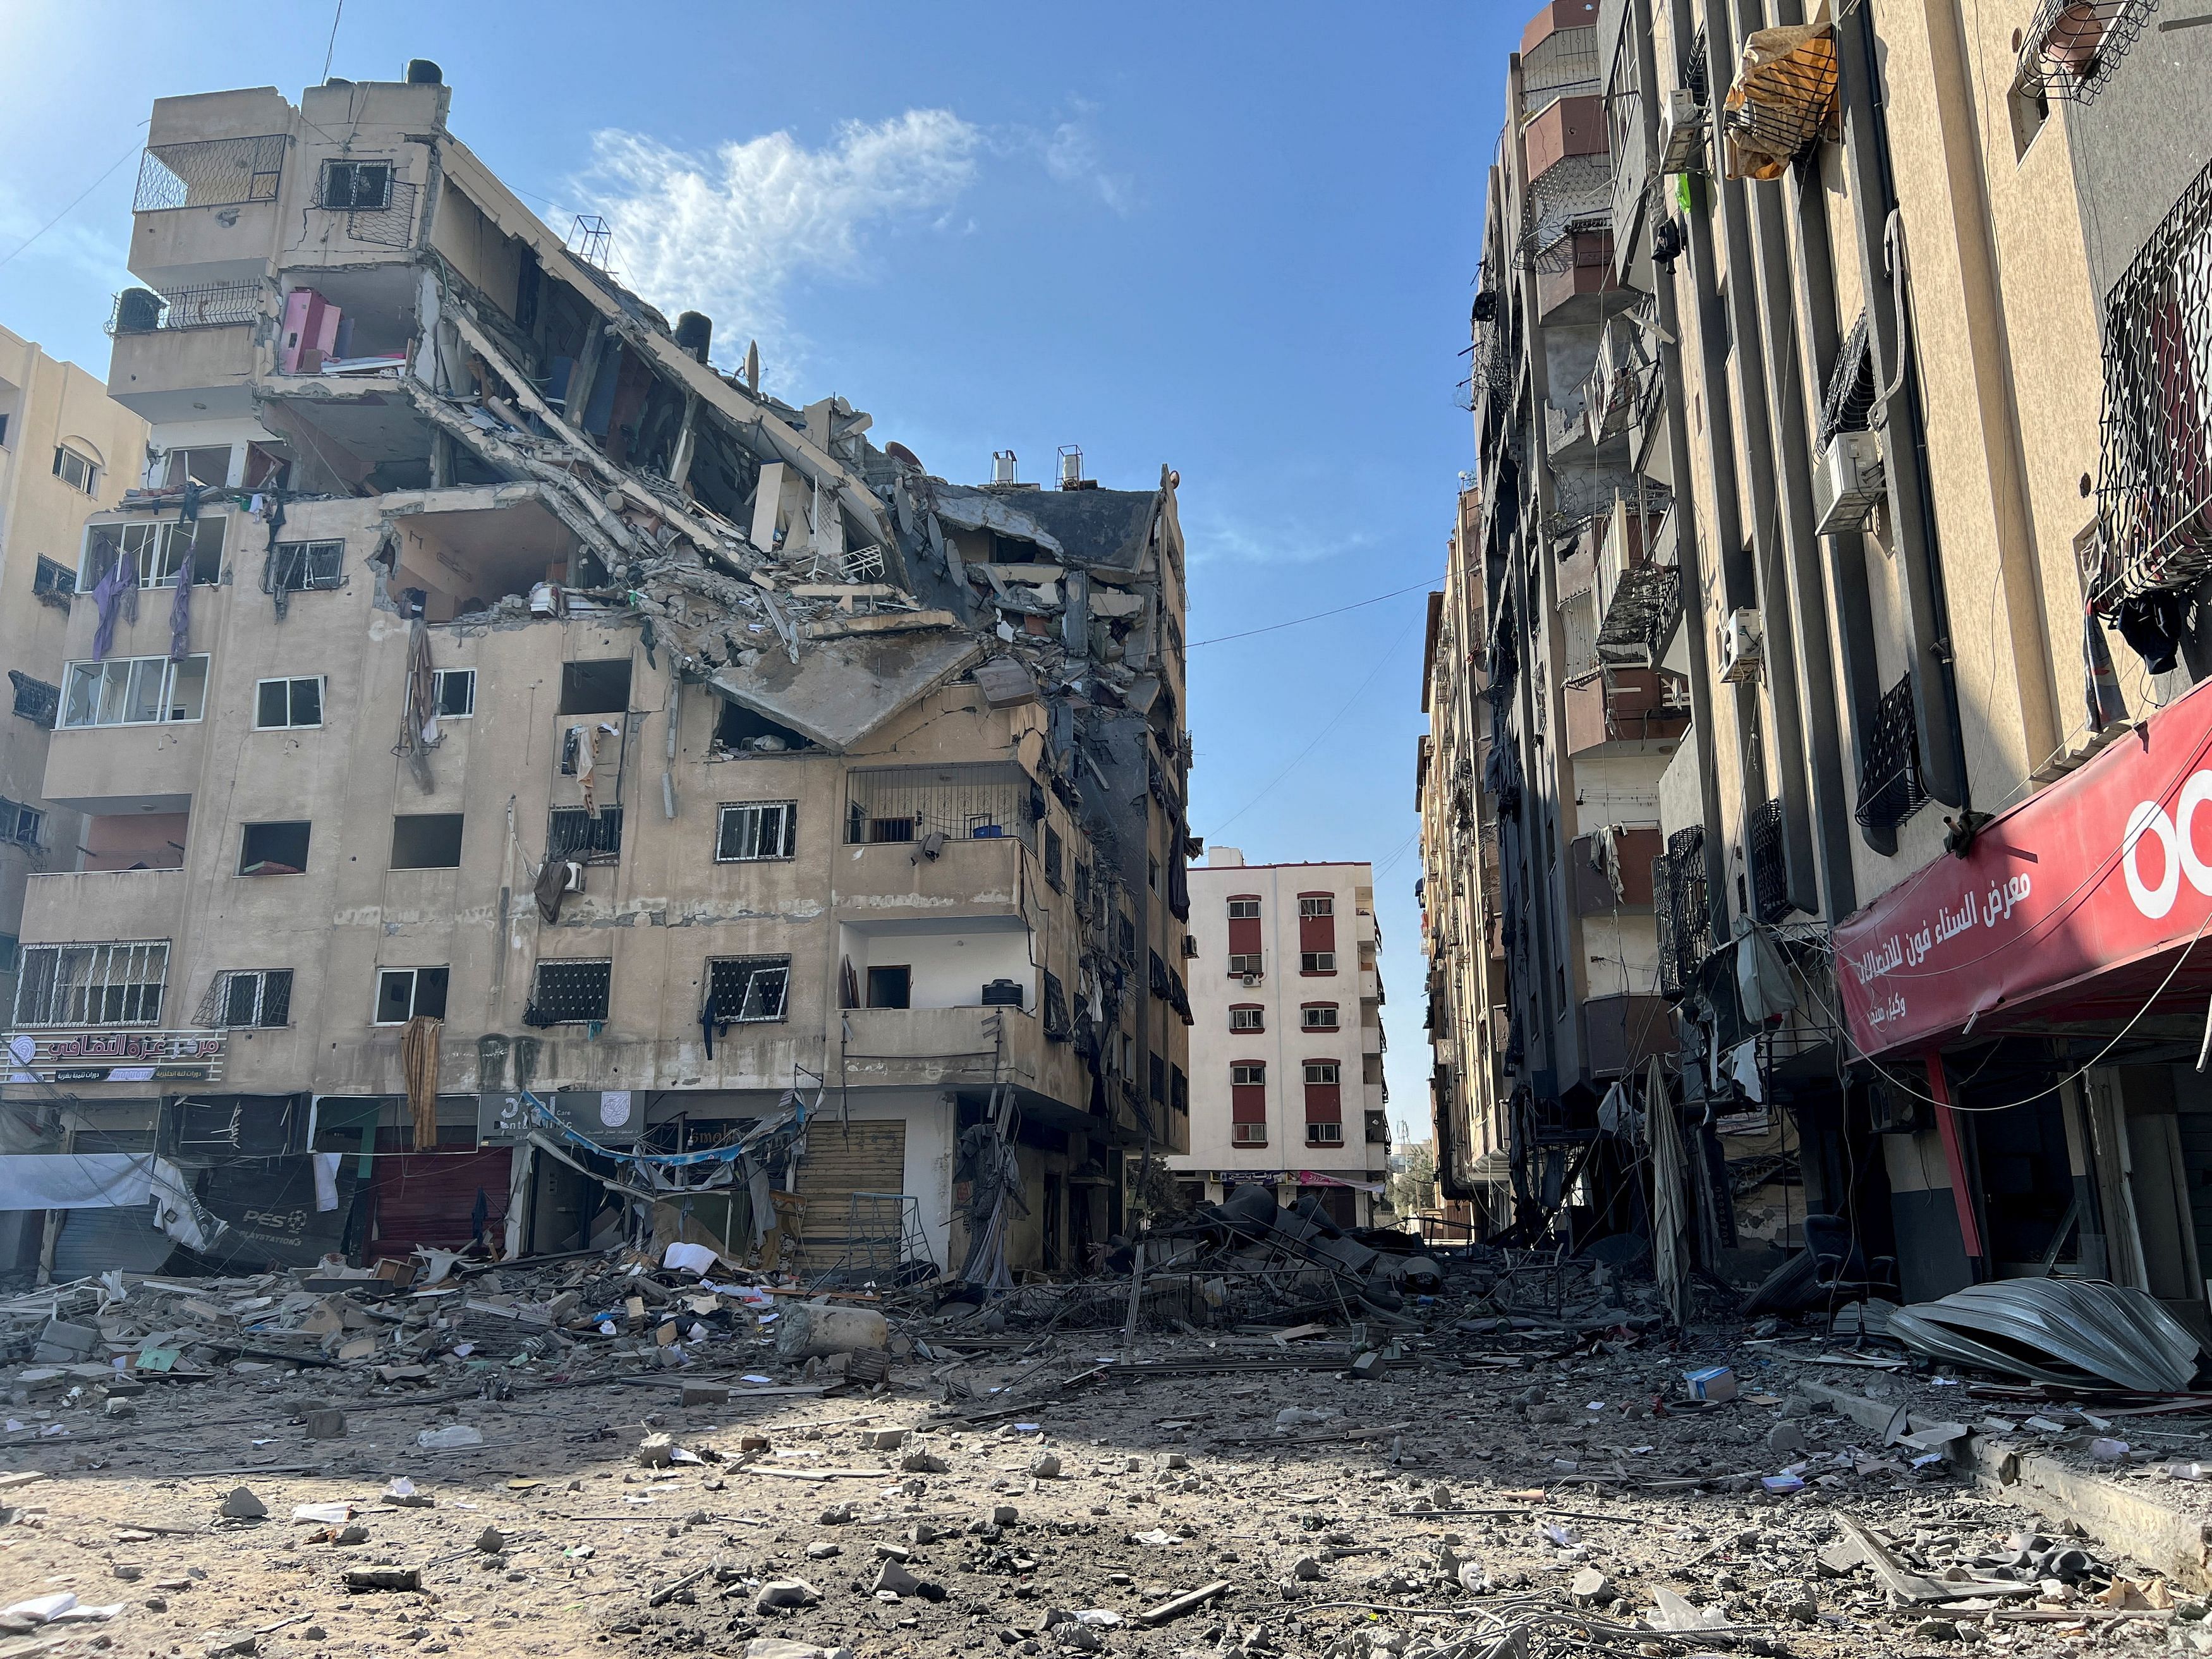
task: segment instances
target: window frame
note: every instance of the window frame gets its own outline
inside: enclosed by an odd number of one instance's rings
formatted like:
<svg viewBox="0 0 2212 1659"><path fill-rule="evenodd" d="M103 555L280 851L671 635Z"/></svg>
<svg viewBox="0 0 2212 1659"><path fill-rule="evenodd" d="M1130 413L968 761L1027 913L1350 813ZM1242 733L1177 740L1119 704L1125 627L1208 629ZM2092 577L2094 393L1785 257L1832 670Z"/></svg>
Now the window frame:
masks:
<svg viewBox="0 0 2212 1659"><path fill-rule="evenodd" d="M439 1013L428 1017L443 1019L451 987L451 965L426 964L416 966L380 966L377 967L370 1024L376 1029L398 1029L421 1014L422 974L441 974L447 976L438 999ZM385 981L404 975L409 979L408 1014L399 1020L387 1020L380 1018Z"/></svg>
<svg viewBox="0 0 2212 1659"><path fill-rule="evenodd" d="M711 957L706 958L706 1011L715 1025L786 1023L790 1018L792 956L788 954ZM721 1005L715 988L717 969L742 969L745 977L738 1012L726 1018L721 1017ZM744 1012L752 1007L764 974L781 976L775 1012L760 1013Z"/></svg>
<svg viewBox="0 0 2212 1659"><path fill-rule="evenodd" d="M1266 1009L1263 1004L1231 1004L1229 1008L1230 1022L1227 1029L1233 1033L1262 1034L1266 1031L1265 1017ZM1239 1016L1250 1016L1249 1022L1238 1024Z"/></svg>
<svg viewBox="0 0 2212 1659"><path fill-rule="evenodd" d="M1269 1126L1265 1121L1258 1122L1232 1123L1232 1145L1238 1147L1253 1148L1265 1148L1269 1143Z"/></svg>
<svg viewBox="0 0 2212 1659"><path fill-rule="evenodd" d="M383 211L390 209L397 168L392 158L328 157L323 161L315 205L321 210L333 211ZM360 181L365 169L381 169L384 186L380 198L371 202L360 199ZM343 174L352 181L345 200L333 198L333 180Z"/></svg>
<svg viewBox="0 0 2212 1659"><path fill-rule="evenodd" d="M796 799L724 802L718 804L714 860L715 863L742 863L788 861L795 858L796 841ZM729 825L733 813L751 812L764 814L772 810L782 814L781 852L729 853L725 850L729 842ZM760 844L761 836L757 830L754 839L756 848Z"/></svg>
<svg viewBox="0 0 2212 1659"><path fill-rule="evenodd" d="M1299 897L1299 917L1301 921L1334 916L1333 894L1307 894Z"/></svg>
<svg viewBox="0 0 2212 1659"><path fill-rule="evenodd" d="M1301 975L1304 976L1334 976L1339 971L1336 965L1337 952L1333 950L1322 951L1300 951Z"/></svg>
<svg viewBox="0 0 2212 1659"><path fill-rule="evenodd" d="M473 718L477 674L475 667L433 669L433 682L432 702L439 720L465 719ZM465 681L467 688L465 708L458 711L447 708L447 687L456 681Z"/></svg>
<svg viewBox="0 0 2212 1659"><path fill-rule="evenodd" d="M45 809L0 797L0 842L35 850L43 845L40 834L45 826L46 815Z"/></svg>
<svg viewBox="0 0 2212 1659"><path fill-rule="evenodd" d="M1227 957L1229 976L1240 978L1262 975L1264 971L1264 951L1261 952L1233 953Z"/></svg>
<svg viewBox="0 0 2212 1659"><path fill-rule="evenodd" d="M95 548L101 539L112 545L118 560L126 552L137 556L137 586L143 591L174 588L188 570L194 586L220 585L230 514L211 507L190 521L179 517L147 520L88 523L83 528L73 592L88 594L94 591L114 561L101 564L95 573ZM211 555L206 575L198 574L202 551ZM203 533L211 536L211 544L204 550L198 543Z"/></svg>
<svg viewBox="0 0 2212 1659"><path fill-rule="evenodd" d="M261 879L285 874L304 875L309 872L307 860L312 853L312 820L256 820L241 823L240 827L240 854L233 874L240 878ZM305 832L306 842L298 869L281 871L251 871L247 866L250 861L249 849L252 831L296 828ZM263 861L268 861L265 854Z"/></svg>
<svg viewBox="0 0 2212 1659"><path fill-rule="evenodd" d="M1231 1061L1231 1082L1232 1087L1264 1087L1266 1084L1267 1062L1263 1061ZM1249 1076L1243 1074L1247 1073L1255 1073Z"/></svg>
<svg viewBox="0 0 2212 1659"><path fill-rule="evenodd" d="M258 731L289 731L319 729L325 724L322 717L326 700L327 676L307 676L273 677L258 679L255 684L254 729ZM269 724L263 720L263 689L273 685L285 685L285 720L280 724ZM315 686L316 720L304 722L295 718L297 687L310 684Z"/></svg>
<svg viewBox="0 0 2212 1659"><path fill-rule="evenodd" d="M222 971L217 1030L283 1030L290 1025L290 1001L295 970L289 968ZM241 1022L232 1018L236 988L249 979L255 983L250 1018ZM285 1017L273 1021L268 1018L270 981L281 976L283 985L282 1012Z"/></svg>
<svg viewBox="0 0 2212 1659"><path fill-rule="evenodd" d="M57 730L90 730L117 727L197 723L205 718L207 683L211 675L211 654L191 653L179 663L161 656L112 657L95 661L70 661L64 664L61 702L57 715ZM162 713L151 720L99 720L96 715L106 701L105 683L119 668L123 675L122 701L127 705L131 694L131 682L139 665L162 664L158 704ZM181 671L199 665L200 695L198 713L179 715L167 713L176 706L176 690ZM70 720L73 682L81 672L102 689L94 694L94 719L88 720Z"/></svg>
<svg viewBox="0 0 2212 1659"><path fill-rule="evenodd" d="M1333 1032L1342 1030L1340 1004L1334 1001L1301 1004L1300 1030L1304 1031ZM1316 1019L1314 1016L1324 1013L1328 1015L1326 1022Z"/></svg>
<svg viewBox="0 0 2212 1659"><path fill-rule="evenodd" d="M1306 1124L1306 1145L1310 1147L1328 1146L1341 1146L1344 1143L1343 1125L1340 1121L1309 1121Z"/></svg>
<svg viewBox="0 0 2212 1659"><path fill-rule="evenodd" d="M1257 921L1261 919L1261 900L1255 896L1233 896L1226 901L1225 919L1229 921ZM1249 906L1249 909L1239 908Z"/></svg>
<svg viewBox="0 0 2212 1659"><path fill-rule="evenodd" d="M621 805L602 805L596 815L582 806L556 806L550 809L546 840L547 858L602 866L618 863L622 854L624 817ZM584 830L580 838L570 833L564 840L556 830L564 824L573 833L580 820ZM612 845L593 845L597 842L611 842Z"/></svg>
<svg viewBox="0 0 2212 1659"><path fill-rule="evenodd" d="M17 979L12 1012L14 1026L21 1030L129 1025L159 1026L166 998L166 975L173 944L167 939L60 942L19 946ZM52 957L55 969L42 988L49 1017L58 1012L65 1017L34 1018L26 1016L26 997L41 994L33 966L34 958ZM87 952L86 974L79 985L64 985L60 972L68 952ZM115 998L117 1012L93 1018L93 998ZM126 976L131 964L142 961L159 974L152 980ZM118 952L125 952L125 976L118 978L113 971ZM82 1011L59 1004L82 994ZM148 990L152 991L150 1012L146 1007ZM100 969L97 983L91 969ZM81 1011L82 1018L65 1016ZM136 1018L128 1011L136 1004Z"/></svg>
<svg viewBox="0 0 2212 1659"><path fill-rule="evenodd" d="M529 1010L538 1012L538 1017L526 1022L541 1029L559 1025L585 1025L605 1023L611 1017L612 957L599 957L541 958L534 968L528 1000ZM547 1018L540 1010L547 969L582 970L593 968L604 970L604 998L598 1013Z"/></svg>
<svg viewBox="0 0 2212 1659"><path fill-rule="evenodd" d="M98 461L64 442L56 443L52 473L67 486L89 496L97 497L100 474L105 470ZM83 477L82 483L64 469L64 459L76 463L82 471Z"/></svg>
<svg viewBox="0 0 2212 1659"><path fill-rule="evenodd" d="M392 837L387 857L387 870L394 873L457 870L461 869L466 847L465 836L466 813L395 813L392 817ZM422 819L458 820L459 830L452 863L398 863L398 840L402 821Z"/></svg>
<svg viewBox="0 0 2212 1659"><path fill-rule="evenodd" d="M269 578L272 591L289 593L336 591L343 585L345 541L343 538L319 538L277 543L270 550ZM297 562L291 572L286 569L287 555L297 555ZM296 573L298 580L289 579Z"/></svg>

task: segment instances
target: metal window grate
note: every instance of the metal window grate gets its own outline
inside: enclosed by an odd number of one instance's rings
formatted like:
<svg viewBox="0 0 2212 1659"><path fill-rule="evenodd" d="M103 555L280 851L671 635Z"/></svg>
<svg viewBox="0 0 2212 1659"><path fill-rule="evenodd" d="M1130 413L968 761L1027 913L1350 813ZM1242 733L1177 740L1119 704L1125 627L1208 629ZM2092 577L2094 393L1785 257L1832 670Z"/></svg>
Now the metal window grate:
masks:
<svg viewBox="0 0 2212 1659"><path fill-rule="evenodd" d="M180 289L166 296L153 295L146 289L128 290L116 295L106 332L113 336L249 325L263 315L264 287L259 283L216 283Z"/></svg>
<svg viewBox="0 0 2212 1659"><path fill-rule="evenodd" d="M708 959L708 992L706 1017L713 1024L781 1022L787 1015L790 959L789 956Z"/></svg>
<svg viewBox="0 0 2212 1659"><path fill-rule="evenodd" d="M20 1027L159 1024L169 946L167 940L27 946L22 950L14 1021Z"/></svg>
<svg viewBox="0 0 2212 1659"><path fill-rule="evenodd" d="M347 211L347 235L352 240L374 246L403 248L410 245L418 186L411 183L395 179L391 182L386 204L377 208L357 208Z"/></svg>
<svg viewBox="0 0 2212 1659"><path fill-rule="evenodd" d="M1560 98L1597 94L1601 64L1595 26L1555 29L1522 56L1522 118L1533 115Z"/></svg>
<svg viewBox="0 0 2212 1659"><path fill-rule="evenodd" d="M76 590L76 574L69 567L40 555L35 567L33 595L43 602L54 604L65 610Z"/></svg>
<svg viewBox="0 0 2212 1659"><path fill-rule="evenodd" d="M601 807L596 817L585 808L555 808L550 814L548 834L548 858L591 863L617 863L622 848L623 809L617 806Z"/></svg>
<svg viewBox="0 0 2212 1659"><path fill-rule="evenodd" d="M1710 104L1710 92L1708 42L1705 30L1700 27L1696 35L1685 69L1684 84L1701 107Z"/></svg>
<svg viewBox="0 0 2212 1659"><path fill-rule="evenodd" d="M11 668L7 673L13 687L13 713L46 729L53 729L57 720L60 695L58 687L33 678Z"/></svg>
<svg viewBox="0 0 2212 1659"><path fill-rule="evenodd" d="M1841 345L1826 389L1819 423L1817 442L1823 448L1838 432L1868 430L1877 392L1868 315L1863 311Z"/></svg>
<svg viewBox="0 0 2212 1659"><path fill-rule="evenodd" d="M533 989L524 1014L524 1024L540 1028L555 1024L604 1022L608 1017L611 969L611 960L541 962L538 966Z"/></svg>
<svg viewBox="0 0 2212 1659"><path fill-rule="evenodd" d="M923 839L933 834L952 839L1018 837L1034 848L1037 844L1036 822L1043 814L1042 793L1019 766L1008 763L936 767L899 767L862 769L848 775L847 844ZM893 826L911 826L902 834Z"/></svg>
<svg viewBox="0 0 2212 1659"><path fill-rule="evenodd" d="M282 1028L289 1024L293 969L274 970L226 970L215 975L195 1016L195 1025L211 1029Z"/></svg>
<svg viewBox="0 0 2212 1659"><path fill-rule="evenodd" d="M2212 436L2201 391L2212 379L2212 166L2197 176L2110 294L2106 308L2097 558L2094 596L2100 609L2111 609L2124 596L2191 586L2212 570Z"/></svg>
<svg viewBox="0 0 2212 1659"><path fill-rule="evenodd" d="M1057 976L1048 970L1044 973L1043 1017L1044 1033L1048 1039L1056 1042L1066 1042L1073 1036L1067 1000L1063 985Z"/></svg>
<svg viewBox="0 0 2212 1659"><path fill-rule="evenodd" d="M1753 867L1757 919L1770 924L1781 921L1790 910L1784 841L1784 806L1779 798L1767 800L1751 810L1746 831Z"/></svg>
<svg viewBox="0 0 2212 1659"><path fill-rule="evenodd" d="M2143 33L2158 0L2043 0L2030 26L2023 33L2015 90L2051 99L2064 99L2085 104L2094 100L2109 77L2112 68Z"/></svg>
<svg viewBox="0 0 2212 1659"><path fill-rule="evenodd" d="M133 206L139 212L275 200L277 196L287 139L283 134L152 147L144 152Z"/></svg>
<svg viewBox="0 0 2212 1659"><path fill-rule="evenodd" d="M1744 70L1723 100L1723 127L1741 153L1742 173L1731 168L1729 176L1778 177L1781 165L1796 157L1820 138L1836 102L1839 76L1832 27L1806 40L1784 56Z"/></svg>
<svg viewBox="0 0 2212 1659"><path fill-rule="evenodd" d="M1929 799L1923 783L1917 747L1912 682L1909 674L1881 696L1866 750L1860 783L1860 801L1855 815L1858 823L1869 828L1893 828L1906 820Z"/></svg>
<svg viewBox="0 0 2212 1659"><path fill-rule="evenodd" d="M1693 825L1675 832L1668 840L1667 853L1654 863L1655 911L1657 918L1662 994L1678 997L1693 980L1698 967L1706 953L1709 899L1705 876L1703 826Z"/></svg>

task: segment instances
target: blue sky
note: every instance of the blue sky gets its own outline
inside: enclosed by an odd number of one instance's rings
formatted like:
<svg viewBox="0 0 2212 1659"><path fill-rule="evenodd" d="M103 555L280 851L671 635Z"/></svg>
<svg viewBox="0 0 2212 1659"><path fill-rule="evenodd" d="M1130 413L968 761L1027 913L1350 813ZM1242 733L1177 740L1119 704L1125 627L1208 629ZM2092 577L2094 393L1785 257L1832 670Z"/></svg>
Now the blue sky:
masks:
<svg viewBox="0 0 2212 1659"><path fill-rule="evenodd" d="M395 79L410 56L435 58L453 88L453 130L557 228L594 209L613 222L615 266L656 302L710 313L725 362L757 336L769 387L799 400L841 392L945 477L983 482L994 448L1017 450L1025 479L1049 480L1058 446L1076 442L1103 485L1141 489L1174 465L1192 552L1190 638L1198 642L1437 580L1470 434L1456 396L1486 167L1501 120L1504 67L1530 7L1422 4L1359 13L1316 3L1073 8L349 3L338 21L331 74ZM1428 1133L1413 796L1424 600L1419 589L1325 621L1192 650L1193 829L1259 861L1367 859L1377 863L1394 1121ZM292 96L322 76L333 7L201 2L186 15L132 3L0 5L0 322L102 374L143 121L155 96L266 83Z"/></svg>

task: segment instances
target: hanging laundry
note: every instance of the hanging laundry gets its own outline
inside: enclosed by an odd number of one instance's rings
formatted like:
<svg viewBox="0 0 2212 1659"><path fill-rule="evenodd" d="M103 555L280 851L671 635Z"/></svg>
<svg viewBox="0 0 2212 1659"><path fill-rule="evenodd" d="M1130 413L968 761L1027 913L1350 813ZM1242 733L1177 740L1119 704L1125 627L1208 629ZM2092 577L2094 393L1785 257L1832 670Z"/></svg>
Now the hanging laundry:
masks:
<svg viewBox="0 0 2212 1659"><path fill-rule="evenodd" d="M118 617L135 623L137 617L137 568L135 552L126 549L121 552L92 591L98 618L93 642L93 660L103 660L112 647Z"/></svg>
<svg viewBox="0 0 2212 1659"><path fill-rule="evenodd" d="M574 751L575 773L582 794L583 804L588 817L595 819L599 817L594 792L594 775L598 750L598 732L588 726L578 726L570 728L569 734Z"/></svg>
<svg viewBox="0 0 2212 1659"><path fill-rule="evenodd" d="M2142 659L2147 671L2155 675L2170 672L2176 666L2180 641L2187 629L2188 596L2179 592L2161 592L2135 596L2122 601L2115 622L2124 639Z"/></svg>
<svg viewBox="0 0 2212 1659"><path fill-rule="evenodd" d="M171 638L168 656L171 662L182 662L188 654L191 610L192 574L189 563L179 570L169 620Z"/></svg>
<svg viewBox="0 0 2212 1659"><path fill-rule="evenodd" d="M2089 727L2093 732L2101 732L2109 726L2127 723L2128 714L2125 701L2118 684L2103 628L2094 607L2085 607L2083 651L2086 673L2085 695Z"/></svg>

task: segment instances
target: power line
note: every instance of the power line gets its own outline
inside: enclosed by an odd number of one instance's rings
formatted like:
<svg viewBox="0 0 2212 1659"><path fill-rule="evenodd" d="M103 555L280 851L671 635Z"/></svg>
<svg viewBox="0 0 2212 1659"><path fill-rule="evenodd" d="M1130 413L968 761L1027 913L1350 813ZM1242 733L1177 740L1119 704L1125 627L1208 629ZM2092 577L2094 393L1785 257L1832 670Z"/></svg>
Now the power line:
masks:
<svg viewBox="0 0 2212 1659"><path fill-rule="evenodd" d="M325 65L323 67L322 80L326 82L329 79L330 70L334 59L335 40L342 17L343 0L337 0L334 13L332 27L330 34Z"/></svg>
<svg viewBox="0 0 2212 1659"><path fill-rule="evenodd" d="M1370 673L1333 717L1316 733L1313 739L1255 794L1227 819L1216 825L1208 838L1215 839L1273 790L1320 744L1352 708L1382 672L1393 659L1395 651L1412 627L1412 619L1382 653Z"/></svg>
<svg viewBox="0 0 2212 1659"><path fill-rule="evenodd" d="M3 267L41 238L85 199L131 156L138 153L139 146L134 142L132 147L122 155L63 209L25 240L0 260L0 267Z"/></svg>
<svg viewBox="0 0 2212 1659"><path fill-rule="evenodd" d="M1430 583L1425 580L1402 588L1318 613L1230 635L1190 642L1187 649L1240 639L1299 625L1382 602L1389 599L1430 587Z"/></svg>

